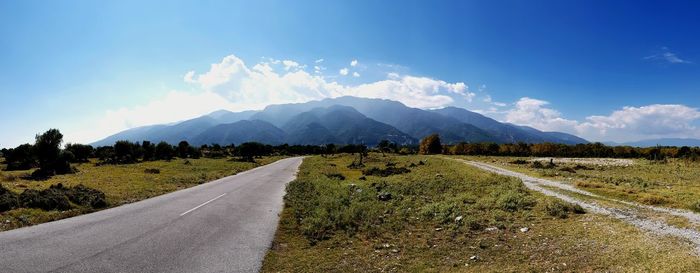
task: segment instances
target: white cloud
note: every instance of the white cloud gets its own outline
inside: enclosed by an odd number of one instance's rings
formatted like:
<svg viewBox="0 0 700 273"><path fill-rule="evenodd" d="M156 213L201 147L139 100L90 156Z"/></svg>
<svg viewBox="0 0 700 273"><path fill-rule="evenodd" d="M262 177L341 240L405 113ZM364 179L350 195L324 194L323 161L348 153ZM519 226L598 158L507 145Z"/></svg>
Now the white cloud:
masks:
<svg viewBox="0 0 700 273"><path fill-rule="evenodd" d="M318 64L323 62L325 60L323 58L315 60L315 63Z"/></svg>
<svg viewBox="0 0 700 273"><path fill-rule="evenodd" d="M259 63L249 68L235 56L231 55L224 58L221 63L212 65L210 70L200 75L193 74L191 77L203 90L216 93L229 100L249 109L270 104L297 102L348 95L362 97L394 99L413 107L428 108L444 106L454 102L453 96L469 100L475 96L469 91L467 85L462 82L452 83L427 77L403 76L396 73L387 73L387 79L358 85L343 85L319 75L313 75L305 71L300 64L299 70L280 73L266 63ZM351 72L346 68L340 70L340 75L347 75ZM323 67L315 66L314 72L323 70ZM211 79L228 79L212 81Z"/></svg>
<svg viewBox="0 0 700 273"><path fill-rule="evenodd" d="M355 59L351 61L350 66L354 67L358 65L358 61Z"/></svg>
<svg viewBox="0 0 700 273"><path fill-rule="evenodd" d="M515 103L515 107L507 112L505 121L516 124L531 126L538 129L548 131L560 131L574 133L590 140L601 140L624 141L668 137L700 137L700 129L693 124L700 119L700 110L683 105L673 104L656 104L638 107L624 107L606 116L596 115L586 117L584 121L577 121L564 118L561 113L549 107L549 102L525 97Z"/></svg>
<svg viewBox="0 0 700 273"><path fill-rule="evenodd" d="M126 129L146 125L167 123L175 121L189 119L206 114L218 109L235 109L237 105L228 101L217 94L210 92L203 92L193 93L177 91L171 91L165 96L146 104L106 111L104 115L90 122L90 127L67 128L65 134L66 142L89 143Z"/></svg>
<svg viewBox="0 0 700 273"><path fill-rule="evenodd" d="M299 67L299 63L289 60L283 60L282 63L284 65L284 69L287 70L289 70L293 68L297 68Z"/></svg>
<svg viewBox="0 0 700 273"><path fill-rule="evenodd" d="M357 72L353 72L352 76L353 74L353 77L360 77L360 74Z"/></svg>
<svg viewBox="0 0 700 273"><path fill-rule="evenodd" d="M667 48L666 47L662 47L661 52L656 54L651 55L644 58L644 59L649 60L654 60L661 61L672 64L689 64L693 62L679 58L677 54L672 52Z"/></svg>
<svg viewBox="0 0 700 273"><path fill-rule="evenodd" d="M526 125L545 131L563 131L572 132L577 124L577 122L572 120L568 120L561 117L561 113L553 109L546 107L550 102L526 97L523 97L515 103L515 107L506 114L505 121L513 124Z"/></svg>

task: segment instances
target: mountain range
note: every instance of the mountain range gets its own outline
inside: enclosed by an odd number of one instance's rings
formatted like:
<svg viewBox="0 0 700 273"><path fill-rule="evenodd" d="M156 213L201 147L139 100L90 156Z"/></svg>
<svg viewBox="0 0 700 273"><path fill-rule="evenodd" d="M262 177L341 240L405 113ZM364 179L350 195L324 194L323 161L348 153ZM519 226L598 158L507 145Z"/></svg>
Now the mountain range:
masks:
<svg viewBox="0 0 700 273"><path fill-rule="evenodd" d="M233 112L221 110L196 118L168 125L153 125L134 128L110 136L91 144L95 146L111 145L118 140L140 141L147 140L154 142L164 141L175 144L184 139L194 145L218 143L223 145L255 141L270 144L292 144L315 145L332 143L339 144L363 144L373 146L385 139L401 145L416 145L419 139L433 133L438 133L444 143L475 142L513 143L517 142L536 143L548 142L569 144L588 143L585 139L569 134L557 132L545 132L529 127L500 122L480 114L461 108L453 107L431 110L412 108L396 101L381 99L371 99L346 96L302 103L271 105L260 111Z"/></svg>
<svg viewBox="0 0 700 273"><path fill-rule="evenodd" d="M669 146L673 146L680 147L684 146L693 147L700 147L700 139L684 138L660 138L656 139L650 139L631 142L618 143L616 142L608 142L604 144L615 146L623 146L642 147Z"/></svg>

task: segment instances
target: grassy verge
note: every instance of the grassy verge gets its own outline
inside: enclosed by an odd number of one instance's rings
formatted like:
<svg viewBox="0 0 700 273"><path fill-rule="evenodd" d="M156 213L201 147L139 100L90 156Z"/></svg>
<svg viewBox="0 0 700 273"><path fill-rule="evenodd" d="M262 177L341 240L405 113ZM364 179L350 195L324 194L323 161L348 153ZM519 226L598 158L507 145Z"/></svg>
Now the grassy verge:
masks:
<svg viewBox="0 0 700 273"><path fill-rule="evenodd" d="M0 182L2 186L19 194L26 189L42 190L59 183L65 186L73 186L81 184L104 192L108 203L108 208L145 199L203 183L276 161L282 157L267 157L258 159L256 163L232 161L228 159L177 159L170 161L152 161L133 164L96 166L94 162L74 165L80 171L74 174L58 175L44 181L25 180L21 178L33 171L0 171ZM56 220L91 212L95 209L74 205L72 209L63 211L55 210L48 211L30 208L20 208L0 213L0 231L13 229Z"/></svg>
<svg viewBox="0 0 700 273"><path fill-rule="evenodd" d="M302 164L298 179L289 184L279 229L263 264L263 272L540 272L551 271L585 272L596 271L631 272L691 272L700 266L700 260L693 255L690 247L671 238L652 237L618 221L594 214L576 214L577 209L528 190L517 180L490 174L451 160L424 156L386 156L371 154L363 169L348 169L353 157L346 155L328 157L309 157ZM387 169L392 166L396 168L406 167L411 172L371 172L395 174L387 176L363 176L362 172L372 168Z"/></svg>
<svg viewBox="0 0 700 273"><path fill-rule="evenodd" d="M634 164L629 166L597 165L586 165L587 168L581 168L580 164L559 164L552 168L533 168L532 164L512 164L521 160L527 161L531 158L500 157L461 157L468 159L492 163L502 167L540 177L567 182L579 188L604 196L651 205L694 210L700 212L700 162L694 162L681 159L669 159L665 164L642 159L635 159Z"/></svg>

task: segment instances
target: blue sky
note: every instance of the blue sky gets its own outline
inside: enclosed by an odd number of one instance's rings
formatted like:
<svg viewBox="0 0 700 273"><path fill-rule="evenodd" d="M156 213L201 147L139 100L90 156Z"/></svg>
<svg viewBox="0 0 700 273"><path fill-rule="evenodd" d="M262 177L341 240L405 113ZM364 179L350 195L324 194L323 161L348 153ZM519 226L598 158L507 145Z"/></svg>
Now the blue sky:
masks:
<svg viewBox="0 0 700 273"><path fill-rule="evenodd" d="M33 141L34 134L57 126L69 141L90 142L124 129L147 124L170 122L196 116L222 108L232 110L257 109L268 103L294 102L342 95L393 98L414 107L431 108L454 105L481 112L496 119L544 129L570 132L594 140L628 141L656 137L700 137L700 34L700 3L693 1L442 1L438 3L423 1L163 1L13 1L0 1L0 148Z"/></svg>

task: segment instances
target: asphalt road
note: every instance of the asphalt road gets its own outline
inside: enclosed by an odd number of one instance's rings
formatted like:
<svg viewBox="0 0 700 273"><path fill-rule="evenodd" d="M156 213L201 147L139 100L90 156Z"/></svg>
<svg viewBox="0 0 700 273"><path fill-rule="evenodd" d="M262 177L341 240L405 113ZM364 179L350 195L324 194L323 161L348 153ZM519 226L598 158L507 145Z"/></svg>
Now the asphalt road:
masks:
<svg viewBox="0 0 700 273"><path fill-rule="evenodd" d="M284 185L294 179L302 157L284 159L271 164L190 188L134 203L85 215L25 228L0 233L0 272L193 272L257 272L274 236L283 203Z"/></svg>

